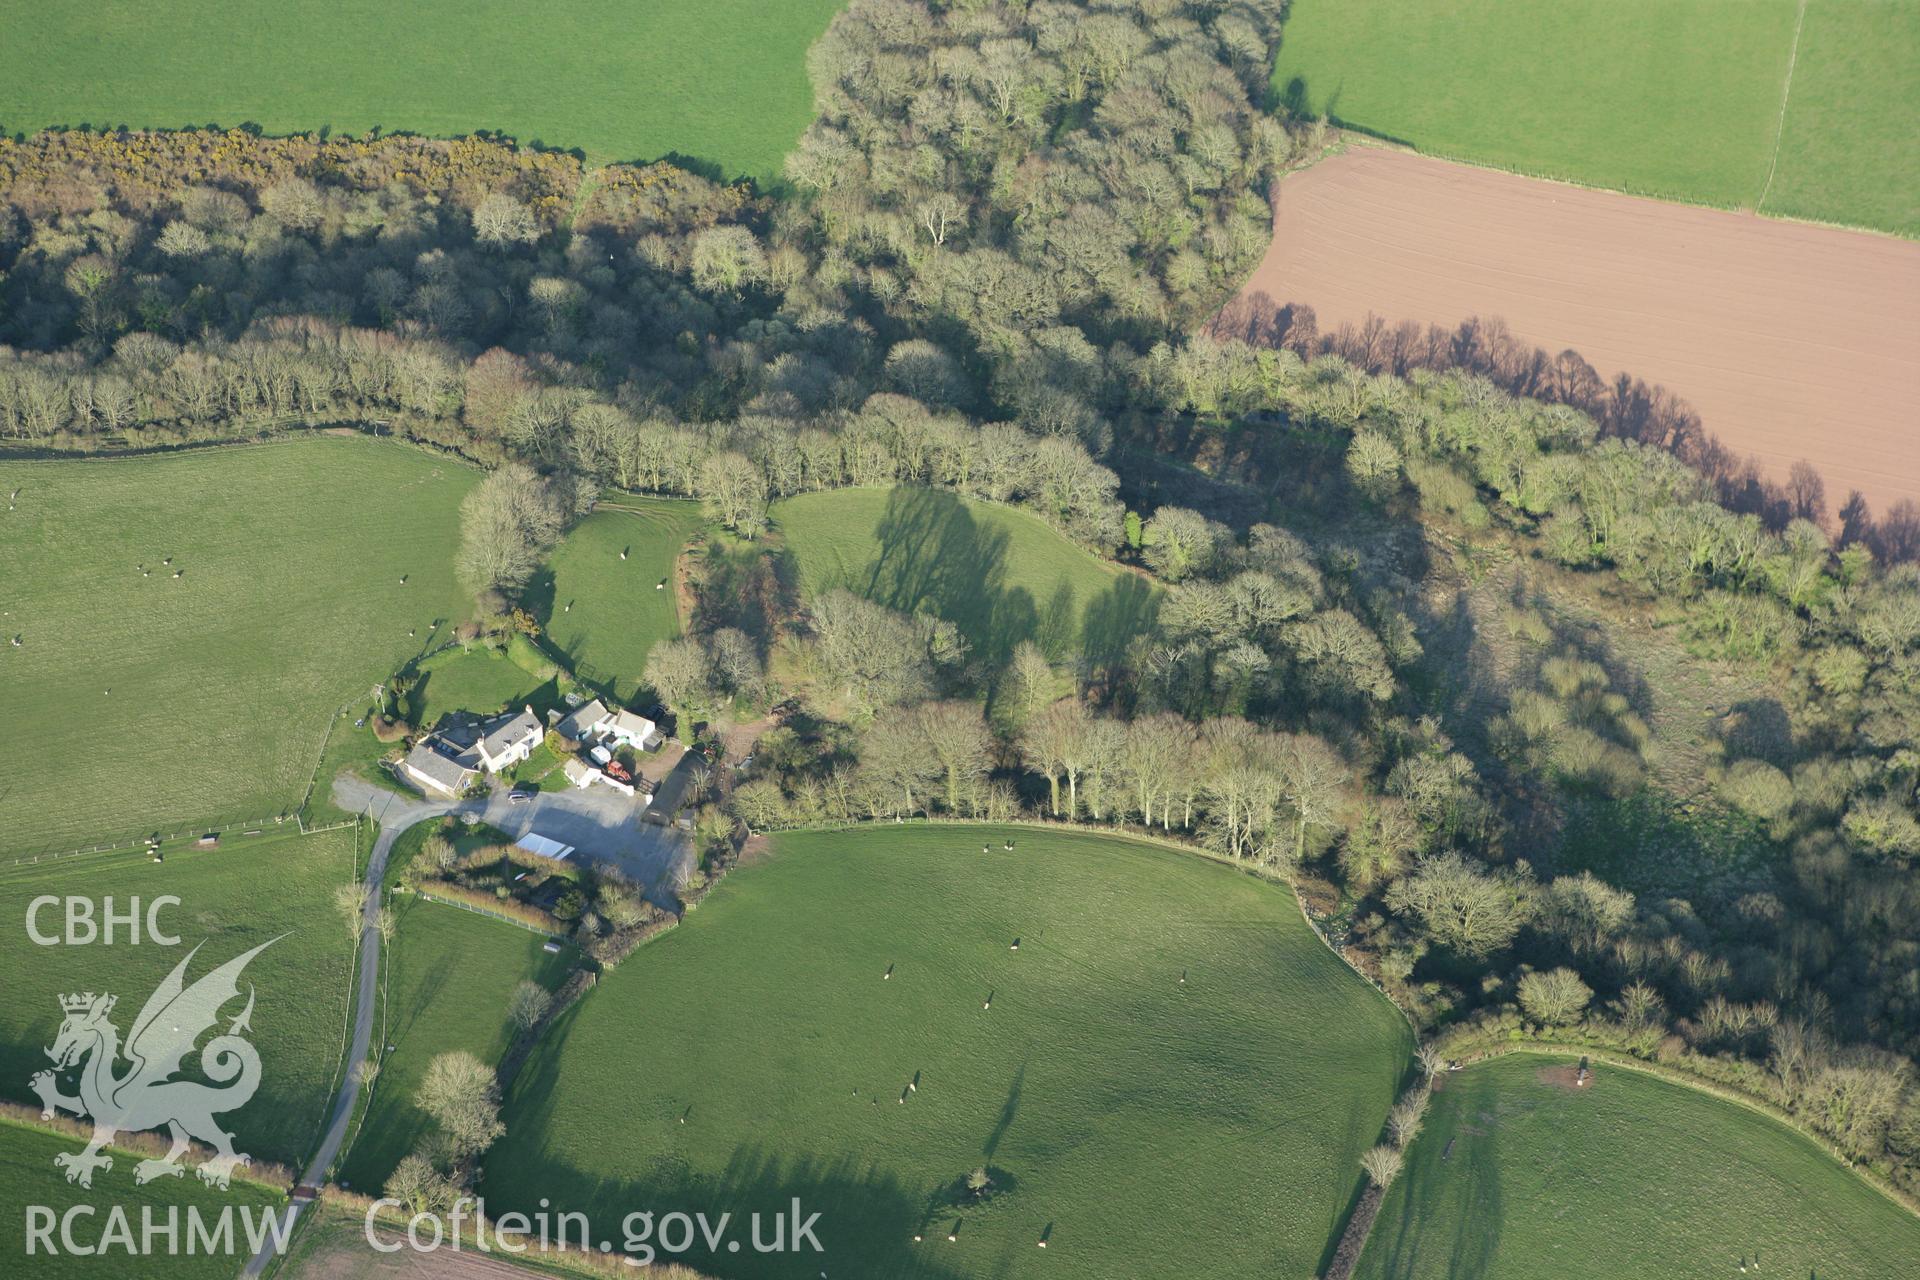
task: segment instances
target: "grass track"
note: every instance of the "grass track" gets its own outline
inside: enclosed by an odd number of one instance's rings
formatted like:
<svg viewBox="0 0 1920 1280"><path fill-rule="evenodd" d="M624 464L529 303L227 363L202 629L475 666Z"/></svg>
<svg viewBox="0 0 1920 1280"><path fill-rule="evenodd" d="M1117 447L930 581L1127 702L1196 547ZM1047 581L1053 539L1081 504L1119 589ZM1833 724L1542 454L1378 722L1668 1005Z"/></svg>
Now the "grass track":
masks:
<svg viewBox="0 0 1920 1280"><path fill-rule="evenodd" d="M74 1235L83 1246L99 1242L110 1205L124 1209L138 1246L143 1207L151 1207L162 1224L170 1207L181 1208L180 1236L183 1249L187 1230L185 1208L197 1207L210 1227L229 1204L259 1215L283 1201L273 1190L236 1178L226 1192L206 1188L193 1176L160 1179L142 1186L134 1182L133 1165L140 1158L116 1152L114 1168L96 1173L92 1190L69 1185L51 1162L57 1153L79 1149L78 1140L0 1120L0 1201L8 1210L0 1216L0 1272L42 1280L96 1280L109 1275L139 1276L143 1280L225 1280L234 1275L247 1253L243 1243L232 1254L168 1256L165 1251L138 1257L116 1250L102 1258L37 1252L27 1256L26 1205L44 1206L60 1216L73 1206L93 1206L93 1216L76 1218ZM233 1223L236 1239L245 1231L238 1211Z"/></svg>
<svg viewBox="0 0 1920 1280"><path fill-rule="evenodd" d="M900 487L839 490L801 495L776 504L772 514L809 596L840 586L902 612L926 609L956 623L972 645L973 655L999 665L1020 640L1033 639L1057 662L1083 656L1095 662L1119 657L1132 637L1147 628L1158 609L1159 592L1143 578L1106 564L1025 511L972 501L940 490Z"/></svg>
<svg viewBox="0 0 1920 1280"><path fill-rule="evenodd" d="M243 1153L288 1164L303 1156L318 1133L341 1058L352 957L348 935L331 902L334 889L352 878L356 831L350 828L301 837L262 838L211 851L172 849L158 866L137 852L94 854L0 870L0 960L8 974L7 999L0 1003L0 1096L37 1106L28 1078L48 1065L43 1049L52 1044L62 1018L59 995L84 991L111 992L119 999L112 1020L125 1037L149 994L196 945L203 946L186 973L188 983L249 948L280 937L249 965L241 981L257 989L251 1036L263 1062L261 1084L248 1105L220 1117ZM99 904L110 895L121 912L136 895L145 903L164 893L180 897L180 906L162 909L161 924L182 940L178 946L140 945L35 946L24 928L28 903L39 895L86 896ZM60 933L60 907L39 914L41 933ZM185 1059L189 1077L199 1069L197 1053ZM221 1011L226 1020L241 1011L237 1003Z"/></svg>
<svg viewBox="0 0 1920 1280"><path fill-rule="evenodd" d="M1893 0L1809 0L1780 142L1781 159L1762 210L1772 214L1870 226L1920 237L1920 162L1916 162L1915 114L1920 112L1920 8Z"/></svg>
<svg viewBox="0 0 1920 1280"><path fill-rule="evenodd" d="M15 511L0 514L0 629L23 646L0 645L0 686L6 693L0 732L0 852L30 852L290 811L300 800L332 713L430 644L431 622L463 616L468 605L453 578L460 501L479 474L466 466L398 445L326 438L115 460L0 461L0 491L20 490Z"/></svg>
<svg viewBox="0 0 1920 1280"><path fill-rule="evenodd" d="M530 585L529 596L536 613L545 619L546 637L586 679L614 684L618 699L631 699L638 687L648 653L656 642L681 634L673 585L657 590L657 584L670 579L678 552L701 522L697 503L616 495L572 529L552 556L549 567Z"/></svg>
<svg viewBox="0 0 1920 1280"><path fill-rule="evenodd" d="M1601 187L1724 207L1753 208L1761 200L1779 134L1779 163L1764 210L1920 236L1920 169L1911 162L1913 114L1920 109L1920 8L1887 0L1809 0L1783 129L1780 114L1799 0L1421 0L1295 0L1272 78L1276 96L1432 154Z"/></svg>
<svg viewBox="0 0 1920 1280"><path fill-rule="evenodd" d="M0 0L0 94L0 127L11 133L64 125L163 127L256 123L272 134L317 130L359 134L373 128L446 136L496 129L525 142L585 151L591 161L650 160L672 152L717 165L726 176L776 177L782 159L811 118L812 100L804 56L843 0L655 0L637 5L598 0L555 0L535 10L508 0L426 0L398 7L380 0L287 0L270 7L220 0L174 0L162 22L139 0L108 0L50 8L33 0Z"/></svg>
<svg viewBox="0 0 1920 1280"><path fill-rule="evenodd" d="M589 1212L604 1235L629 1209L767 1211L796 1195L821 1217L824 1258L694 1253L679 1260L720 1277L808 1274L914 1276L1307 1275L1358 1187L1356 1155L1374 1141L1405 1065L1411 1039L1399 1015L1329 954L1306 926L1288 892L1201 859L1116 838L1018 828L938 826L781 835L769 861L734 872L683 926L637 953L578 1005L524 1069L505 1113L508 1135L489 1157L484 1194L498 1209L530 1207L540 1195ZM994 1168L1004 1190L980 1207L949 1208L949 1186L979 1164ZM943 1238L963 1218L959 1245ZM1050 1249L1033 1247L1051 1223Z"/></svg>
<svg viewBox="0 0 1920 1280"><path fill-rule="evenodd" d="M1747 1108L1631 1070L1602 1064L1589 1090L1542 1081L1542 1071L1570 1066L1576 1059L1522 1053L1450 1074L1377 1222L1357 1274L1363 1280L1414 1280L1467 1275L1493 1280L1607 1280L1622 1276L1719 1280L1758 1258L1762 1275L1825 1280L1871 1280L1920 1274L1920 1221L1854 1177L1806 1138Z"/></svg>
<svg viewBox="0 0 1920 1280"><path fill-rule="evenodd" d="M395 899L398 929L388 954L386 1042L399 1047L384 1058L372 1105L339 1175L351 1186L374 1195L400 1159L431 1131L431 1121L411 1101L430 1061L440 1053L464 1049L495 1065L512 1042L512 1030L506 1018L509 996L520 981L532 978L553 989L565 978L568 957L543 953L544 936L452 907L411 897Z"/></svg>

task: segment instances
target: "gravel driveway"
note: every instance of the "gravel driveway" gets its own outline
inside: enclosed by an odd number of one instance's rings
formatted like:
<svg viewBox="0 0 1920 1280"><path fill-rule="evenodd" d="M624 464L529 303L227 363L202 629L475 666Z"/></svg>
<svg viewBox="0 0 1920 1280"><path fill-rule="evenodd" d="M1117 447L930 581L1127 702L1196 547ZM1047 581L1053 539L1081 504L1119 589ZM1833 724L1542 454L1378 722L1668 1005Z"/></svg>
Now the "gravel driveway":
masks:
<svg viewBox="0 0 1920 1280"><path fill-rule="evenodd" d="M642 807L636 800L604 787L540 793L520 805L509 803L506 790L496 790L484 798L452 802L406 796L344 774L334 782L333 799L343 809L370 814L383 828L405 827L424 818L448 814L475 816L517 839L531 831L577 848L577 855L613 865L645 888L650 899L664 906L680 888L693 861L691 840L677 828L641 822Z"/></svg>

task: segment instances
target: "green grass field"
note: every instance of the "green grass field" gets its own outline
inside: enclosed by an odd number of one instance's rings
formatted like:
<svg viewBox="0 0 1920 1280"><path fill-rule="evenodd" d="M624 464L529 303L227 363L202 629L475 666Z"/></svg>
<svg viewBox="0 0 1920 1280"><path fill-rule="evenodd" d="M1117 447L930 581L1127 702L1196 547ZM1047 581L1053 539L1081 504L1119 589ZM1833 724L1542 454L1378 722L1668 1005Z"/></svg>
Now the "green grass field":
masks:
<svg viewBox="0 0 1920 1280"><path fill-rule="evenodd" d="M638 687L647 656L654 643L681 634L674 591L669 580L680 548L702 522L697 503L617 496L605 500L597 511L572 529L552 555L548 569L531 584L528 594L536 613L545 620L546 639L585 680L612 686L617 699L631 699Z"/></svg>
<svg viewBox="0 0 1920 1280"><path fill-rule="evenodd" d="M119 1001L111 1019L125 1037L151 992L196 944L202 948L185 975L189 982L255 945L278 938L247 967L241 982L257 992L250 1037L260 1052L263 1078L250 1103L221 1117L242 1152L286 1164L301 1158L317 1136L343 1051L353 948L331 901L335 888L353 875L356 831L352 827L313 835L257 838L216 850L170 849L161 865L136 852L92 854L38 864L0 865L0 955L8 975L8 998L0 1004L0 1097L38 1106L28 1078L49 1065L43 1050L53 1043L62 1019L61 994L110 991ZM90 946L37 946L24 929L28 904L39 895L85 896L99 904L110 895L121 912L135 895L145 903L167 893L182 900L160 914L161 924L181 939L178 946L100 942ZM61 907L42 910L38 921L41 933L61 933ZM221 1011L227 1021L242 1010L237 1002ZM198 1072L198 1054L188 1055L186 1071Z"/></svg>
<svg viewBox="0 0 1920 1280"><path fill-rule="evenodd" d="M1107 564L1066 539L1037 517L1017 509L972 501L941 490L901 487L839 490L801 495L776 504L772 513L788 554L795 560L801 589L810 596L839 586L900 611L927 610L955 622L971 644L974 657L1001 664L1019 641L1032 638L1057 662L1083 657L1096 662L1120 657L1130 639L1149 628L1158 608L1159 592L1144 578Z"/></svg>
<svg viewBox="0 0 1920 1280"><path fill-rule="evenodd" d="M783 835L769 861L734 872L684 924L628 960L569 1014L522 1072L504 1116L509 1133L488 1157L485 1196L498 1208L531 1206L540 1195L592 1214L597 1232L614 1230L629 1209L769 1211L795 1197L821 1217L822 1258L692 1253L678 1260L714 1276L813 1275L1110 1277L1176 1270L1191 1277L1312 1274L1358 1185L1356 1155L1374 1141L1403 1072L1411 1038L1399 1015L1320 945L1286 890L1197 858L1117 838L1017 828L940 826ZM983 1204L955 1207L955 1183L985 1165L1001 1189Z"/></svg>
<svg viewBox="0 0 1920 1280"><path fill-rule="evenodd" d="M465 650L447 650L422 663L416 693L409 699L423 728L435 725L443 715L460 710L484 716L526 702L547 682L511 659L503 650L478 646Z"/></svg>
<svg viewBox="0 0 1920 1280"><path fill-rule="evenodd" d="M1894 0L1809 0L1782 135L1779 164L1762 209L1769 213L1868 226L1920 236L1920 164L1916 164L1914 116L1920 111L1920 7Z"/></svg>
<svg viewBox="0 0 1920 1280"><path fill-rule="evenodd" d="M290 811L301 799L332 714L431 644L431 623L463 616L470 606L453 579L460 501L479 474L465 466L401 446L356 439L326 439L118 460L0 461L0 491L20 490L13 512L0 513L0 630L22 645L0 644L0 684L8 691L0 728L0 853L35 852Z"/></svg>
<svg viewBox="0 0 1920 1280"><path fill-rule="evenodd" d="M116 1153L113 1168L96 1173L92 1190L69 1185L52 1163L55 1155L78 1148L77 1140L0 1120L0 1200L7 1208L0 1216L0 1273L46 1280L94 1280L111 1275L139 1276L144 1280L223 1280L234 1275L250 1251L242 1240L230 1254L185 1254L188 1206L196 1207L210 1228L224 1207L236 1205L233 1228L239 1241L245 1230L240 1213L265 1214L283 1201L274 1190L236 1178L225 1192L204 1187L196 1177L162 1178L141 1186L134 1181L133 1166L140 1157ZM47 1207L58 1217L77 1205L93 1206L94 1214L76 1217L74 1233L79 1244L90 1246L100 1242L111 1205L123 1209L138 1245L143 1208L151 1207L158 1222L164 1223L170 1206L180 1209L181 1254L170 1256L165 1249L135 1256L115 1248L104 1256L74 1256L63 1251L50 1255L39 1248L29 1257L26 1208L30 1205Z"/></svg>
<svg viewBox="0 0 1920 1280"><path fill-rule="evenodd" d="M1356 1273L1367 1280L1420 1280L1467 1276L1491 1280L1608 1280L1623 1276L1718 1280L1756 1262L1761 1276L1863 1280L1920 1274L1920 1221L1848 1172L1806 1138L1747 1108L1634 1071L1600 1064L1593 1085L1577 1091L1564 1083L1574 1059L1518 1054L1446 1076L1403 1173L1391 1189ZM1559 1068L1559 1082L1542 1078Z"/></svg>
<svg viewBox="0 0 1920 1280"><path fill-rule="evenodd" d="M405 896L396 899L397 933L388 950L387 995L384 1042L398 1047L384 1058L370 1109L340 1173L350 1186L374 1194L402 1157L430 1132L431 1122L411 1101L431 1059L441 1053L465 1049L487 1063L497 1063L513 1039L506 1012L510 995L519 982L532 977L552 989L565 979L569 958L543 952L544 936L450 906Z"/></svg>
<svg viewBox="0 0 1920 1280"><path fill-rule="evenodd" d="M1700 203L1822 219L1911 235L1920 234L1920 169L1911 162L1911 119L1920 106L1920 8L1877 0L1808 0L1782 130L1781 103L1795 40L1798 0L1570 0L1552 5L1519 0L1295 0L1272 78L1276 98L1437 155L1597 186ZM1767 190L1778 134L1779 166Z"/></svg>
<svg viewBox="0 0 1920 1280"><path fill-rule="evenodd" d="M136 0L109 0L51 11L31 0L0 0L0 26L18 37L0 43L0 128L13 132L74 125L156 127L256 123L270 133L404 131L441 136L500 130L522 142L585 151L592 161L651 160L673 152L717 165L727 175L772 176L813 113L804 55L843 1L663 0L628 6L601 0L560 0L535 12L503 0L464 4L433 0L397 8L370 0L289 0L268 10L224 0L180 0L158 25Z"/></svg>

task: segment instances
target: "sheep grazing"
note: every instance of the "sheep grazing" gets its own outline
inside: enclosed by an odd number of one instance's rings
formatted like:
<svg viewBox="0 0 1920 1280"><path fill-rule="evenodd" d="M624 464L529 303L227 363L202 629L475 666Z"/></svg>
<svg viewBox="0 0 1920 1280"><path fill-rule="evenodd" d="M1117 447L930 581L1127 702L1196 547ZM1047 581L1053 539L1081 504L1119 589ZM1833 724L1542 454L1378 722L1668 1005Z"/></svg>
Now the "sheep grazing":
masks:
<svg viewBox="0 0 1920 1280"><path fill-rule="evenodd" d="M890 963L883 975L883 980L889 980L896 966Z"/></svg>
<svg viewBox="0 0 1920 1280"><path fill-rule="evenodd" d="M663 590L667 584L664 579L656 584L656 591Z"/></svg>
<svg viewBox="0 0 1920 1280"><path fill-rule="evenodd" d="M172 576L175 579L180 579L183 575L183 570L175 570Z"/></svg>
<svg viewBox="0 0 1920 1280"><path fill-rule="evenodd" d="M1009 950L1017 952L1020 946L1020 940L1017 938L1012 941Z"/></svg>
<svg viewBox="0 0 1920 1280"><path fill-rule="evenodd" d="M1010 851L1014 848L1014 842L1011 840L1007 840L1003 846L1005 850Z"/></svg>
<svg viewBox="0 0 1920 1280"><path fill-rule="evenodd" d="M983 854L990 852L990 845L983 844L982 849Z"/></svg>
<svg viewBox="0 0 1920 1280"><path fill-rule="evenodd" d="M171 557L163 558L163 566L170 566L172 562Z"/></svg>
<svg viewBox="0 0 1920 1280"><path fill-rule="evenodd" d="M619 557L622 561L628 560L628 552L624 548Z"/></svg>

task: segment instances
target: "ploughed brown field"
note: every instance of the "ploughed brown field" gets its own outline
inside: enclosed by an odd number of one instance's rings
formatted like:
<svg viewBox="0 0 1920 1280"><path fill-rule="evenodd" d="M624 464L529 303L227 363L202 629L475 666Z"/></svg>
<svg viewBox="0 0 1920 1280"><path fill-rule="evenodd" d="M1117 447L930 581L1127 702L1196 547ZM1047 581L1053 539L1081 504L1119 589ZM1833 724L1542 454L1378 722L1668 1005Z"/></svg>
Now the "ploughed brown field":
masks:
<svg viewBox="0 0 1920 1280"><path fill-rule="evenodd" d="M1784 482L1793 463L1805 458L1821 472L1830 513L1858 489L1878 516L1905 498L1920 502L1920 243L1594 191L1363 145L1289 176L1278 186L1274 239L1266 257L1217 326L1223 333L1272 335L1281 308L1311 306L1323 336L1378 315L1389 328L1407 320L1451 328L1472 317L1502 319L1516 338L1552 356L1571 348L1609 383L1622 371L1687 401L1708 433L1739 458L1754 457L1765 479Z"/></svg>

